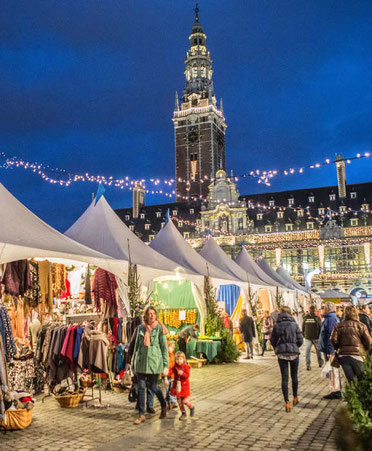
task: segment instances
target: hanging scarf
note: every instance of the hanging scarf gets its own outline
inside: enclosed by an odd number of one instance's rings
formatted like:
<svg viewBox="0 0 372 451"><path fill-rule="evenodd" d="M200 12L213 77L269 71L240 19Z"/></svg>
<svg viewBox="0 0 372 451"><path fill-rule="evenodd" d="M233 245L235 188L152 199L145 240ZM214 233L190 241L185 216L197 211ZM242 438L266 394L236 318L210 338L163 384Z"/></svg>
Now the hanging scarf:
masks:
<svg viewBox="0 0 372 451"><path fill-rule="evenodd" d="M151 325L146 324L148 323L144 323L145 330L144 343L145 346L149 346L151 345L151 341L150 334L153 329L157 327L158 324L160 324L162 331L163 334L166 335L168 334L168 331L164 324L158 321L153 321L155 322Z"/></svg>

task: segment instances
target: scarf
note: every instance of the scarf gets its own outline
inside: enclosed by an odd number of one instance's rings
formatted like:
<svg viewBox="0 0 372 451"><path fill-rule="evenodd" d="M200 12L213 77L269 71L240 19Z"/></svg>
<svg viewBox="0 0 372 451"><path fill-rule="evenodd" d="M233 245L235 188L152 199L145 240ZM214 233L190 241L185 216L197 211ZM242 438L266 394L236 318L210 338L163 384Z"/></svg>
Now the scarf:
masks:
<svg viewBox="0 0 372 451"><path fill-rule="evenodd" d="M145 346L149 346L151 345L151 341L150 334L153 329L156 328L159 323L163 331L161 332L165 335L169 334L168 333L168 331L164 324L158 321L153 321L155 322L151 325L144 323L145 330L144 343Z"/></svg>

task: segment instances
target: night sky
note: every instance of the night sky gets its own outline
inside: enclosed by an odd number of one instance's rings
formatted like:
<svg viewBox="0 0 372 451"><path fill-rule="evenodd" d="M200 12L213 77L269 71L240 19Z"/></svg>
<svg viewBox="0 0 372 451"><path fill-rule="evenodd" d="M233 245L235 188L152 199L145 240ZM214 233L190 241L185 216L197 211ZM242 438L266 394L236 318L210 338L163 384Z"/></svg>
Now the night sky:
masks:
<svg viewBox="0 0 372 451"><path fill-rule="evenodd" d="M74 171L116 176L149 177L174 177L174 141L172 117L176 89L181 95L184 84L184 61L194 17L192 0L2 0L0 20L0 150L8 154ZM372 150L372 2L368 0L200 0L200 20L207 35L207 45L213 58L215 95L223 98L227 124L226 147L227 169L239 173L257 169L284 169L318 162L341 152L345 157ZM0 179L11 192L40 217L61 231L69 227L86 208L97 185L78 183L66 188L48 184L35 175L20 169L0 170ZM241 194L336 184L335 168L308 170L301 176L277 176L269 189L251 179L238 185ZM355 162L347 166L347 182L371 181L372 159ZM105 193L114 209L131 205L131 194L111 187ZM147 197L147 203L161 203L167 199L155 195Z"/></svg>

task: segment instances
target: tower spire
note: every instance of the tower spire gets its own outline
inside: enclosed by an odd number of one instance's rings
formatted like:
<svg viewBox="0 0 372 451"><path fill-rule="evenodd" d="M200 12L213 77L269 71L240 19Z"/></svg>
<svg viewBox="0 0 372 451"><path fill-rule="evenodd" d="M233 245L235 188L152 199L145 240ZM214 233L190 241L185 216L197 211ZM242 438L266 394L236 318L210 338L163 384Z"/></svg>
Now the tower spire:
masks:
<svg viewBox="0 0 372 451"><path fill-rule="evenodd" d="M175 97L175 111L179 111L179 104L178 93L176 90Z"/></svg>
<svg viewBox="0 0 372 451"><path fill-rule="evenodd" d="M198 0L196 0L196 3L194 11L195 11L195 22L199 22L199 16L200 8L199 10Z"/></svg>

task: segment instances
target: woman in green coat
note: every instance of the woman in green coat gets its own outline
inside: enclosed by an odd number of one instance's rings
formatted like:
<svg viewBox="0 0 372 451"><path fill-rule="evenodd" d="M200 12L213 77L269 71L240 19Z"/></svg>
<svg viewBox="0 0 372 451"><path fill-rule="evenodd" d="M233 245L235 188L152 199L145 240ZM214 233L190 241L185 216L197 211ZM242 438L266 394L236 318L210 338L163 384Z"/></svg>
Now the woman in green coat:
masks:
<svg viewBox="0 0 372 451"><path fill-rule="evenodd" d="M146 385L148 385L150 390L157 396L161 405L161 411L160 418L166 418L167 409L166 402L162 392L158 384L158 378L160 373L166 376L168 373L169 360L168 359L168 352L166 340L167 330L164 325L158 321L156 309L150 306L146 308L144 313L143 322L137 329L137 335L133 355L133 371L136 373L138 381L138 394L139 416L134 424L141 424L145 419L145 395Z"/></svg>

